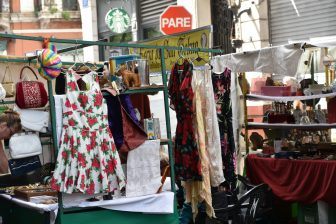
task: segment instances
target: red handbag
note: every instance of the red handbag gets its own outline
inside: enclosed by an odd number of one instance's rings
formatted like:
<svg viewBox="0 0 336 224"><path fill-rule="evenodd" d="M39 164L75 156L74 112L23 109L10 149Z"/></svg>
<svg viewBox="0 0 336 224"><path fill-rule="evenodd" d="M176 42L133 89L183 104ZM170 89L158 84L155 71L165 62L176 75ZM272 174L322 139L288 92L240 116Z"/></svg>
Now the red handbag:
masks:
<svg viewBox="0 0 336 224"><path fill-rule="evenodd" d="M28 69L33 72L36 78L36 80L38 80L38 78L36 74L32 68L28 66L24 66L21 70L20 75L20 81L16 83L16 96L15 101L18 107L22 109L43 107L47 104L48 100L48 96L43 83L38 81L28 81L22 79L22 74L24 69Z"/></svg>

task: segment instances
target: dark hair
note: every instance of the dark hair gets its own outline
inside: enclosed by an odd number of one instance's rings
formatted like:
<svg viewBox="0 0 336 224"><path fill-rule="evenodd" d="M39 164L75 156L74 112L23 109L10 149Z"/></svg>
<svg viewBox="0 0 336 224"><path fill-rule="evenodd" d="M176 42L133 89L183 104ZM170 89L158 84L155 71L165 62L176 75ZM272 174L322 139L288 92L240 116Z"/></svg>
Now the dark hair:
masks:
<svg viewBox="0 0 336 224"><path fill-rule="evenodd" d="M2 123L6 122L7 126L14 129L15 134L16 133L20 131L21 131L22 128L20 116L18 112L9 109L9 110L4 111L0 116L0 123Z"/></svg>

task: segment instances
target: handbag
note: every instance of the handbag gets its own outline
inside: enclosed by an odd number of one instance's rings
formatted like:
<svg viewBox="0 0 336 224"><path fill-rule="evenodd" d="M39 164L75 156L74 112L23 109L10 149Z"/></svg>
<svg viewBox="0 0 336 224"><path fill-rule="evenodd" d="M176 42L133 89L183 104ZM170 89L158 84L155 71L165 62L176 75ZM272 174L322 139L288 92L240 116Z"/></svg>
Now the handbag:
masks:
<svg viewBox="0 0 336 224"><path fill-rule="evenodd" d="M38 110L30 109L21 109L15 105L14 106L14 111L18 112L20 114L20 118L23 129L46 133L49 123L49 112L47 111Z"/></svg>
<svg viewBox="0 0 336 224"><path fill-rule="evenodd" d="M2 85L1 83L0 86L0 100L4 100L6 96L6 91Z"/></svg>
<svg viewBox="0 0 336 224"><path fill-rule="evenodd" d="M16 85L16 96L15 101L18 107L22 109L34 108L38 108L43 107L47 104L48 100L48 96L43 83L38 81L31 81L27 81L22 79L22 74L24 69L28 69L35 75L36 79L37 80L39 79L38 78L36 74L32 68L28 66L24 66L21 70L20 75L20 80Z"/></svg>
<svg viewBox="0 0 336 224"><path fill-rule="evenodd" d="M41 167L41 163L38 155L34 156L18 159L12 159L8 160L8 163L10 171L12 176L20 176L26 173L36 170Z"/></svg>
<svg viewBox="0 0 336 224"><path fill-rule="evenodd" d="M5 96L6 98L13 97L15 93L14 82L12 81L12 77L9 66L7 65L5 70L5 74L4 75L1 83L3 88L5 89L6 94ZM9 73L9 78L10 79L6 80L7 70L10 74Z"/></svg>
<svg viewBox="0 0 336 224"><path fill-rule="evenodd" d="M9 142L9 148L10 156L14 159L16 159L28 157L41 154L42 152L42 147L41 142L38 135L30 132L28 133L23 132L23 133L14 134L10 139Z"/></svg>

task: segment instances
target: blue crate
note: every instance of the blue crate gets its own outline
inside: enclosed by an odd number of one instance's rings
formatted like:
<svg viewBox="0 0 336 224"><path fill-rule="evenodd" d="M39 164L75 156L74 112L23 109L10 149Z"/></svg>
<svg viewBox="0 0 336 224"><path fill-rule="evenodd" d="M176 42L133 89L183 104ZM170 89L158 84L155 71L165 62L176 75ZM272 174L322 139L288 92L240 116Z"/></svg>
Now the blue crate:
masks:
<svg viewBox="0 0 336 224"><path fill-rule="evenodd" d="M138 55L122 55L120 56L113 56L109 58L110 70L110 71L112 75L116 72L116 68L121 65L125 63L127 61L138 59L140 59L140 56Z"/></svg>

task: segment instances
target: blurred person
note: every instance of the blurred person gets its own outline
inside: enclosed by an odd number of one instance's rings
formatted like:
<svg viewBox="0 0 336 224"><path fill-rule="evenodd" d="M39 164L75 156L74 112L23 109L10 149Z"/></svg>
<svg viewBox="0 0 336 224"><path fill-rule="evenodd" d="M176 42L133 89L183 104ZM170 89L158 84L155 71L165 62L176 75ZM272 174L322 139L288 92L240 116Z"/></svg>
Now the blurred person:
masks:
<svg viewBox="0 0 336 224"><path fill-rule="evenodd" d="M11 110L7 110L1 114L0 117L0 140L2 140L8 139L13 135L18 132L20 132L22 128L21 124L20 115L16 112ZM3 141L2 141L0 145L0 174L3 174L8 173L8 160L4 150L4 145Z"/></svg>

